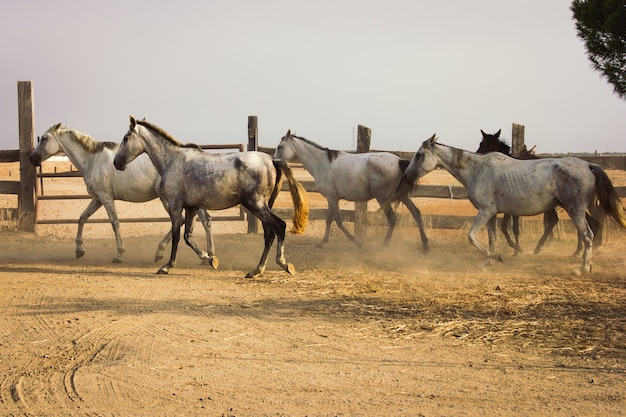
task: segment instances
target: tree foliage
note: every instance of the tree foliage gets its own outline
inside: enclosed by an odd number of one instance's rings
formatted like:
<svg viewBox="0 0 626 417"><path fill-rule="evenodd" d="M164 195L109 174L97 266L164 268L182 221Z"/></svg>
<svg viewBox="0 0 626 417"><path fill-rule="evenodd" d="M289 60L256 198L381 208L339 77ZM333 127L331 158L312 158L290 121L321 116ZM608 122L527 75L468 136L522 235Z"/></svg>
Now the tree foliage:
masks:
<svg viewBox="0 0 626 417"><path fill-rule="evenodd" d="M578 37L584 41L588 57L592 63L592 67L603 75L614 88L614 92L622 99L626 99L626 2L622 0L573 0L571 7L576 25Z"/></svg>

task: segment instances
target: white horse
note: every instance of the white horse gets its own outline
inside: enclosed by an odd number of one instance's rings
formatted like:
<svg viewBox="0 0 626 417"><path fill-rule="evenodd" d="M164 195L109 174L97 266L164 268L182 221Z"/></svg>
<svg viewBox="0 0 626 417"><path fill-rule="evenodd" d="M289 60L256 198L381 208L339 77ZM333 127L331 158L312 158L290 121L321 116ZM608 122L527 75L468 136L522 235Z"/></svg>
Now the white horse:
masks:
<svg viewBox="0 0 626 417"><path fill-rule="evenodd" d="M388 245L396 224L396 218L392 207L388 206L382 207L383 203L390 199L400 182L404 170L409 162L391 153L381 152L355 154L324 148L307 139L293 135L290 130L281 140L275 151L274 158L287 162L295 160L299 160L314 179L318 190L327 200L328 206L325 234L318 247L329 241L330 228L333 220L349 239L357 244L355 237L344 227L340 214L339 199L358 202L365 202L375 198L379 203L388 221L389 227L383 244ZM428 252L430 248L423 226L420 212L411 199L408 190L399 199L410 211L418 225L424 252Z"/></svg>
<svg viewBox="0 0 626 417"><path fill-rule="evenodd" d="M104 205L111 223L117 244L117 253L112 262L121 264L125 248L119 230L119 223L114 200L133 202L146 202L159 197L158 186L161 178L149 158L145 155L137 159L124 172L116 170L113 164L114 153L120 145L112 142L100 142L81 132L58 123L52 126L42 135L38 144L30 156L30 160L33 165L38 165L55 154L64 153L81 173L92 200L79 217L76 241L76 259L81 257L85 254L82 235L84 225L88 218ZM206 232L208 254L216 255L211 230L211 219L207 212L203 210L198 213ZM160 241L155 257L155 261L161 259L167 245L171 240L171 231ZM212 266L216 268L218 263L215 257ZM164 206L167 202L162 199Z"/></svg>
<svg viewBox="0 0 626 417"><path fill-rule="evenodd" d="M594 234L585 217L587 207L594 203L607 215L612 216L621 227L626 228L626 218L618 195L609 178L600 166L574 157L527 160L518 160L497 152L481 155L437 143L434 135L428 140L424 141L404 173L402 187L412 187L415 181L438 166L442 166L467 188L469 199L479 211L468 233L469 240L479 251L492 259L502 259L494 250L496 231L496 213L503 213L521 216L542 214L559 204L568 213L583 240L584 248L581 273L591 272L592 246ZM487 224L489 243L488 250L477 241L477 232ZM399 189L395 197L402 194Z"/></svg>

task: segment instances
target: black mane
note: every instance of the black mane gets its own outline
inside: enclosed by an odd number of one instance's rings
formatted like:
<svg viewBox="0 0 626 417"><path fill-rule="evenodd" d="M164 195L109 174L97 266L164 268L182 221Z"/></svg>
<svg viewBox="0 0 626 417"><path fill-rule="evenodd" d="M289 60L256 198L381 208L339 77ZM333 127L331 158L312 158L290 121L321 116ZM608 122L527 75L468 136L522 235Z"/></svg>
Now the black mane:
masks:
<svg viewBox="0 0 626 417"><path fill-rule="evenodd" d="M307 139L306 138L294 135L291 135L291 137L298 139L319 149L326 152L329 162L331 162L336 159L341 152L341 151L336 150L332 150L326 147L323 147L319 145L314 142Z"/></svg>

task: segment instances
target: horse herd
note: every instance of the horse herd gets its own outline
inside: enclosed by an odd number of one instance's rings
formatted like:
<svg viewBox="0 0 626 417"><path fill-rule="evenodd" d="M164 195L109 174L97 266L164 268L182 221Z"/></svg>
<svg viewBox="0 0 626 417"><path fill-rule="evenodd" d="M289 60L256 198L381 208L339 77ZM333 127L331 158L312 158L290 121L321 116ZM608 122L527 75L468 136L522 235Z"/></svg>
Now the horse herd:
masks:
<svg viewBox="0 0 626 417"><path fill-rule="evenodd" d="M182 143L158 126L131 116L129 129L120 144L98 141L81 132L58 123L50 127L41 137L30 158L32 164L38 165L55 154L64 153L82 174L92 200L79 218L76 242L76 258L84 255L82 233L84 222L104 204L118 244L114 262L122 262L124 252L114 200L141 202L159 198L170 216L172 228L159 244L154 260L161 260L167 243L172 242L170 258L156 273L166 274L175 266L181 226L185 224L183 239L203 261L215 268L219 265L211 231L211 219L206 210L221 210L240 204L261 220L265 245L258 265L245 276L250 278L264 274L271 245L277 240L276 262L285 271L293 275L296 268L286 260L284 253L286 223L271 211L285 178L288 182L294 208L293 232L304 233L307 224L308 206L306 191L294 177L287 163L298 159L314 179L318 190L328 201L325 233L318 247L327 242L333 220L351 241L360 244L342 223L338 204L340 199L359 202L376 199L390 224L383 243L389 242L396 224L394 209L400 202L407 207L418 225L424 253L430 250L419 210L409 195L418 179L440 165L467 187L469 199L479 211L468 233L470 243L491 260L502 258L495 252L496 214L505 213L502 230L517 254L520 250L517 217L544 213L544 233L535 251L539 251L558 221L555 207L560 206L568 213L578 231L579 248L584 247L581 273L590 273L594 236L599 236L604 218L611 215L621 227L626 228L626 218L619 198L607 175L600 166L575 158L515 159L507 155L510 149L499 138L499 131L494 135L483 133L483 140L477 154L437 143L435 135L424 142L410 161L386 152L356 154L328 149L288 131L280 141L273 156L260 152L243 152L220 154L204 152L196 145ZM207 251L201 250L192 239L192 232L197 214L206 231ZM477 239L477 232L487 225L489 245L486 249ZM515 242L510 239L506 225L509 217L513 218Z"/></svg>

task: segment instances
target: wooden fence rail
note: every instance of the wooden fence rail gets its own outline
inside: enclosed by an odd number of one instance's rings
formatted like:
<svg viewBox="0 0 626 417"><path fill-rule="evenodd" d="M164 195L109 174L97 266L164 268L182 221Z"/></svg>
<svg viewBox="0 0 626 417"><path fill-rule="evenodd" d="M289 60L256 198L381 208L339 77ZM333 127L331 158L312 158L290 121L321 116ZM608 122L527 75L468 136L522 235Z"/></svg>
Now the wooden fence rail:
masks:
<svg viewBox="0 0 626 417"><path fill-rule="evenodd" d="M41 187L41 193L37 193L37 180L54 177L65 178L82 176L79 172L51 173L36 173L35 167L31 165L29 159L34 143L34 112L32 83L28 81L19 81L18 87L19 133L19 150L0 151L0 163L20 162L20 177L14 181L0 181L0 194L12 194L18 196L18 208L0 208L0 215L4 219L14 219L18 221L18 227L23 230L34 231L37 224L75 223L78 219L57 219L53 220L37 219L37 202L49 200L60 200L91 199L89 195L68 195L56 196L43 194L43 181ZM422 185L414 187L411 197L458 199L467 199L467 192L463 186ZM342 209L341 214L344 221L356 222L365 225L386 225L384 217L373 212L367 212L367 204L355 204L356 211ZM439 228L460 228L472 221L473 217L452 215L426 215L427 224ZM600 165L607 169L615 169L626 170L626 157L622 156L581 156L581 158ZM273 148L261 148L257 146L258 134L257 116L248 116L248 143L247 150L258 150L271 154L275 153ZM371 133L365 126L359 126L359 143L356 149L361 152L368 152L370 143ZM121 222L152 222L169 221L168 216L158 218L144 218L120 219ZM243 151L243 145L203 145L203 149L215 149L234 148ZM310 219L325 219L326 209L311 209ZM259 229L255 216L248 216L248 231L254 233ZM308 193L318 192L314 182L306 180L301 182ZM287 218L293 215L293 209L274 209L280 217ZM215 220L244 220L243 212L238 216L214 216ZM620 198L626 198L626 187L616 187ZM405 152L391 152L409 160L413 154ZM90 219L89 222L108 222L108 219ZM404 224L413 224L409 214L402 214L410 223Z"/></svg>

